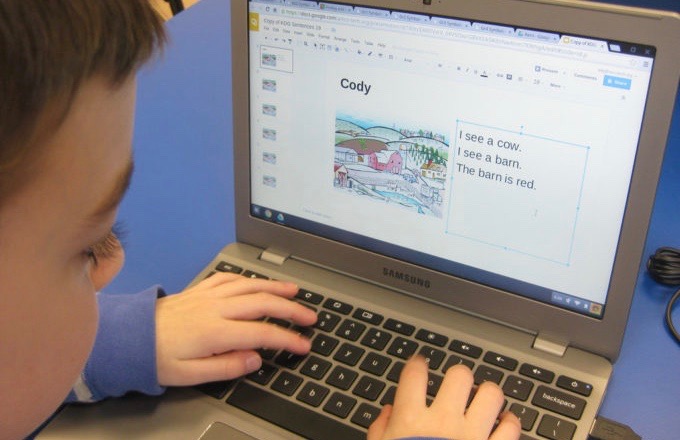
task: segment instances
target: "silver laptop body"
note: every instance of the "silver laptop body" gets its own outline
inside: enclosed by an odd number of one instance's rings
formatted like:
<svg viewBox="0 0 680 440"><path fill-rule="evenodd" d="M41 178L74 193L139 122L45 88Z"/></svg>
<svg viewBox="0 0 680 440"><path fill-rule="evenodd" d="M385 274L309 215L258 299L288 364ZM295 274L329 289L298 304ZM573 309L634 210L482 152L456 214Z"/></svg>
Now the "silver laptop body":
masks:
<svg viewBox="0 0 680 440"><path fill-rule="evenodd" d="M430 359L433 391L448 365L468 363L478 380L495 380L505 389L508 408L522 417L526 438L585 438L604 396L621 345L645 239L678 83L680 26L677 14L575 1L487 0L356 0L339 3L296 0L232 0L231 5L235 179L237 242L226 246L193 282L220 270L294 281L303 288L298 300L318 310L322 322L339 318L337 325L313 329L312 340L322 335L338 341L328 354L315 351L305 359L289 359L277 352L264 359L269 371L236 382L169 391L163 398L130 397L66 409L43 433L43 437L134 438L245 438L359 438L395 385L393 370L413 351ZM345 388L331 379L338 365L357 378ZM372 370L369 357L388 363L381 373ZM332 364L320 377L312 372L326 361ZM376 382L384 384L376 395L365 387ZM372 340L388 334L384 348ZM287 389L290 376L300 381Z"/></svg>

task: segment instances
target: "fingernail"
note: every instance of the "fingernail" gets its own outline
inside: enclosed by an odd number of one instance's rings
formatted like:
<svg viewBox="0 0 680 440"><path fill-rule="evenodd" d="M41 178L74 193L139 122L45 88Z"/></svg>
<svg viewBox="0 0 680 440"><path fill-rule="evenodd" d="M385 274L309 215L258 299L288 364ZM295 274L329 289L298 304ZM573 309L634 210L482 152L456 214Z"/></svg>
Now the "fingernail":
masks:
<svg viewBox="0 0 680 440"><path fill-rule="evenodd" d="M252 372L257 370L261 367L262 361L261 357L259 355L255 354L256 355L252 355L247 358L245 363L246 365L246 369L248 372Z"/></svg>

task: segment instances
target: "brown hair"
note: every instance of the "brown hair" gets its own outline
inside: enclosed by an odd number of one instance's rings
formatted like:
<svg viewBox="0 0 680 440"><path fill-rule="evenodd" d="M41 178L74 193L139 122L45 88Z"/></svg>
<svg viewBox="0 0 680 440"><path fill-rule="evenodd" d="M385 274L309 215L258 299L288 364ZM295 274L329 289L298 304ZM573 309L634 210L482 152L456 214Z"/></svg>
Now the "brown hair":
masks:
<svg viewBox="0 0 680 440"><path fill-rule="evenodd" d="M166 37L162 21L151 7L148 0L0 0L0 203L28 179L30 162L36 157L40 143L36 139L55 130L64 119L81 84L95 74L110 78L112 87L121 83L131 75L164 44ZM45 123L46 112L50 115Z"/></svg>

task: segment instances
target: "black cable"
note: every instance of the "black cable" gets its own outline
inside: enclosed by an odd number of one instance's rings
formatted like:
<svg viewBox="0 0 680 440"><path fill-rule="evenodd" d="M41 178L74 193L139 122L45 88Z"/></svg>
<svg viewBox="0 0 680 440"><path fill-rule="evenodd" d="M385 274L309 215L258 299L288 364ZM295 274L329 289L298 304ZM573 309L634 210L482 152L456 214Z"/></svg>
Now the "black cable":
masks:
<svg viewBox="0 0 680 440"><path fill-rule="evenodd" d="M680 249L668 247L663 247L658 249L647 261L647 268L653 279L663 284L670 285L680 285ZM672 311L675 304L680 296L680 288L672 296L667 305L665 315L666 323L670 331L679 343L680 341L680 334L674 325L672 318Z"/></svg>
<svg viewBox="0 0 680 440"><path fill-rule="evenodd" d="M183 0L164 0L170 5L173 15L177 15L180 12L184 10Z"/></svg>
<svg viewBox="0 0 680 440"><path fill-rule="evenodd" d="M588 440L641 440L641 437L628 426L600 416L598 416L591 427L589 434Z"/></svg>
<svg viewBox="0 0 680 440"><path fill-rule="evenodd" d="M667 306L666 311L666 322L671 332L678 342L680 342L680 334L675 327L672 320L672 311L673 307L677 301L680 296L680 289L678 289L673 295L670 300Z"/></svg>

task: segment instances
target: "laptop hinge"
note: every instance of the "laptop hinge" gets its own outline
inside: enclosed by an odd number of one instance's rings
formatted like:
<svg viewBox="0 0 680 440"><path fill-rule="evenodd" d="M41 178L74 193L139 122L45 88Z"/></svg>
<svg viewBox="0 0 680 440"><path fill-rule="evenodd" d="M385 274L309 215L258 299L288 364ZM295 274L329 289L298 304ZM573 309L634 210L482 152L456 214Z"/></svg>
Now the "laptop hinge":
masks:
<svg viewBox="0 0 680 440"><path fill-rule="evenodd" d="M536 337L533 344L533 348L541 351L561 357L563 356L568 346L568 342L565 341L552 335L547 335L544 333L539 333Z"/></svg>
<svg viewBox="0 0 680 440"><path fill-rule="evenodd" d="M276 265L281 266L287 259L291 255L271 248L266 249L260 254L259 259Z"/></svg>

